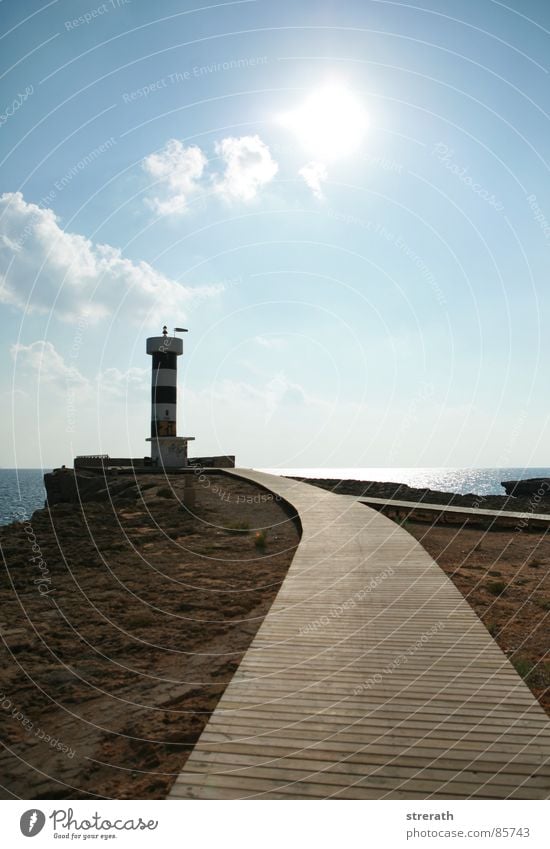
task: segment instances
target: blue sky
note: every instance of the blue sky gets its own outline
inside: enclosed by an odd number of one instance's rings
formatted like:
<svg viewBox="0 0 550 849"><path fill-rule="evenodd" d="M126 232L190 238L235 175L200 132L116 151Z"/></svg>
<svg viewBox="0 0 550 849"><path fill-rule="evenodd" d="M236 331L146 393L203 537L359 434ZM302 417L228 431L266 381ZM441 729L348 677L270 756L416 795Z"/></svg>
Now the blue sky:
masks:
<svg viewBox="0 0 550 849"><path fill-rule="evenodd" d="M75 453L144 454L147 450L150 376L144 341L164 324L189 327L180 368L179 434L195 436L197 453L236 452L239 463L261 467L549 465L548 339L550 227L549 76L550 7L542 2L348 2L270 0L205 5L183 2L4 2L0 3L0 170L0 283L2 437L1 466L47 466L70 462ZM351 97L368 127L347 155L320 156L282 116L299 115L318 91L322 106L309 130L321 142L347 130L338 110L343 96Z"/></svg>

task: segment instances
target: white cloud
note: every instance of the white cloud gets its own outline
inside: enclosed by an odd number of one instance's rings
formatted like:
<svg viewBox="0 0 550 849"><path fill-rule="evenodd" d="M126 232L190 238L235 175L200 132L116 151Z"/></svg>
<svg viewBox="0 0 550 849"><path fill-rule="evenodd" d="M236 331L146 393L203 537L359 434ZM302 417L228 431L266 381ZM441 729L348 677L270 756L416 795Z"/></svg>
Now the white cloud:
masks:
<svg viewBox="0 0 550 849"><path fill-rule="evenodd" d="M11 347L15 384L25 388L24 393L17 388L5 402L6 410L13 404L13 413L0 418L0 436L6 452L13 451L13 465L57 466L61 463L70 464L75 455L81 453L108 453L112 456L142 456L148 450L144 440L149 431L150 407L150 369L131 367L125 370L110 367L89 378L80 372L73 361L64 358L50 341L38 340L29 344L16 344Z"/></svg>
<svg viewBox="0 0 550 849"><path fill-rule="evenodd" d="M324 402L307 394L303 386L290 380L283 372L279 372L259 387L243 381L223 380L211 392L224 407L226 402L237 403L243 407L252 404L258 414L263 414L263 424L267 425L276 413L283 407L324 407Z"/></svg>
<svg viewBox="0 0 550 849"><path fill-rule="evenodd" d="M215 183L216 191L229 200L252 201L257 195L260 189L273 179L278 170L278 165L271 155L269 148L257 135L252 136L228 137L216 144L216 152L225 164L225 171L222 178Z"/></svg>
<svg viewBox="0 0 550 849"><path fill-rule="evenodd" d="M266 424L270 421L275 413L284 405L302 405L307 402L307 398L304 388L300 385L289 380L284 373L281 372L273 377L265 386L264 393L266 410L265 421Z"/></svg>
<svg viewBox="0 0 550 849"><path fill-rule="evenodd" d="M157 213L169 215L180 214L186 211L188 207L188 198L200 189L200 181L207 163L207 158L199 147L195 145L185 147L178 139L170 139L159 153L153 153L146 157L142 164L145 171L157 181L166 191L166 197L162 198L156 197L148 202Z"/></svg>
<svg viewBox="0 0 550 849"><path fill-rule="evenodd" d="M67 365L52 343L44 340L38 340L28 345L18 344L12 345L10 350L12 357L17 363L17 367L40 378L42 383L59 387L64 386L68 383L84 389L88 387L88 380L78 371L77 367Z"/></svg>
<svg viewBox="0 0 550 849"><path fill-rule="evenodd" d="M193 449L194 455L224 453L236 453L238 465L272 466L279 465L286 467L312 465L331 465L326 459L333 445L346 442L353 414L349 407L320 397L285 369L278 373L260 376L253 380L224 378L200 389L187 388L184 401L185 431L198 437Z"/></svg>
<svg viewBox="0 0 550 849"><path fill-rule="evenodd" d="M119 399L124 398L127 394L129 398L137 397L137 393L143 393L143 397L148 399L150 390L151 376L150 369L138 367L130 367L126 371L122 371L117 368L112 367L108 368L97 376L97 381L100 392L103 396L111 395Z"/></svg>
<svg viewBox="0 0 550 849"><path fill-rule="evenodd" d="M158 213L164 215L180 215L188 210L190 197L201 191L211 191L213 186L215 192L227 200L249 202L255 199L261 189L273 179L278 170L278 165L267 146L258 135L237 137L227 137L215 143L215 151L221 161L223 171L222 175L204 174L209 161L201 148L195 145L185 147L178 139L170 139L161 151L147 156L142 163L143 168L163 188L163 194L147 200L148 205Z"/></svg>
<svg viewBox="0 0 550 849"><path fill-rule="evenodd" d="M47 385L49 389L55 388L65 391L69 385L73 391L79 391L81 395L91 395L98 391L103 399L113 398L122 406L123 399L129 400L142 398L149 400L150 379L150 368L130 367L124 371L114 367L106 368L92 378L85 377L74 365L69 365L52 343L44 340L38 340L28 345L14 343L10 350L17 369L21 371L24 380L30 376L41 384Z"/></svg>
<svg viewBox="0 0 550 849"><path fill-rule="evenodd" d="M328 176L326 166L321 162L313 161L308 163L303 167L298 172L315 196L320 200L324 200L324 195L322 187L322 183L326 181Z"/></svg>
<svg viewBox="0 0 550 849"><path fill-rule="evenodd" d="M187 288L157 271L146 262L137 262L124 258L120 250L109 245L94 243L81 235L64 231L53 211L25 201L21 193L7 193L0 196L0 213L5 237L0 243L0 302L26 311L47 313L53 310L56 316L65 321L74 320L86 312L90 323L111 315L125 302L125 314L130 314L135 321L154 321L169 314L184 316L191 298L215 295L220 287Z"/></svg>

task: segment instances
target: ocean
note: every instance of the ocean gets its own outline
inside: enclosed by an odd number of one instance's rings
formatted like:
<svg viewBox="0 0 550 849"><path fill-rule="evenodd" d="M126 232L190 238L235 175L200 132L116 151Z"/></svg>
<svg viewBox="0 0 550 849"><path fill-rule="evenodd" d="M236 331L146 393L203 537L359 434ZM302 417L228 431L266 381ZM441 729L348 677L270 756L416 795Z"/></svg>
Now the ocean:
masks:
<svg viewBox="0 0 550 849"><path fill-rule="evenodd" d="M15 511L21 507L29 517L35 510L43 507L46 495L43 483L43 474L50 469L0 469L0 525L10 524L16 518Z"/></svg>
<svg viewBox="0 0 550 849"><path fill-rule="evenodd" d="M505 495L501 480L520 479L535 477L550 477L550 467L534 467L529 468L328 468L287 469L261 469L270 473L317 478L330 478L397 482L420 488L425 487L435 490L464 494ZM17 508L23 508L28 515L44 506L45 494L43 483L43 473L49 469L0 469L0 525L12 523Z"/></svg>
<svg viewBox="0 0 550 849"><path fill-rule="evenodd" d="M502 480L515 480L539 477L550 477L550 467L512 468L395 468L326 468L286 469L261 469L263 471L284 475L318 478L348 479L372 481L405 483L410 486L460 494L493 495L504 495L505 491L501 484Z"/></svg>

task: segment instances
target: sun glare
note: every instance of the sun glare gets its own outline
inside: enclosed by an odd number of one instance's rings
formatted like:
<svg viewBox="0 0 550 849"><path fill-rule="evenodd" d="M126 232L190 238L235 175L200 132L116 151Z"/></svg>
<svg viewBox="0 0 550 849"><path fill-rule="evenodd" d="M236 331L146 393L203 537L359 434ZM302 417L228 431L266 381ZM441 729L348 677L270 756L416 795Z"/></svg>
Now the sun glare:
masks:
<svg viewBox="0 0 550 849"><path fill-rule="evenodd" d="M367 116L361 104L351 92L341 85L330 84L314 92L296 109L282 116L281 122L295 134L309 154L324 162L346 156L357 150L364 138L367 128Z"/></svg>

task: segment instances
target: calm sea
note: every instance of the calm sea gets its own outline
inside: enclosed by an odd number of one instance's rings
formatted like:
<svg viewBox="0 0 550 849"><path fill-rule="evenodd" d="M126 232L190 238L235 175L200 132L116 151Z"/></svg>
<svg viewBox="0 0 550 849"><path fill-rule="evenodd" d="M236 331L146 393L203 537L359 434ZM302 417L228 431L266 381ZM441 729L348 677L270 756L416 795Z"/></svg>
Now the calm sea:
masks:
<svg viewBox="0 0 550 849"><path fill-rule="evenodd" d="M262 469L271 473L309 477L383 481L404 483L414 487L425 487L435 490L464 494L471 493L484 495L493 494L505 494L500 481L536 477L550 477L550 467L533 467L529 468L483 468L479 469L451 468L318 468L296 469ZM15 509L22 507L29 516L35 510L44 506L45 494L43 483L43 475L46 470L38 469L0 469L0 524L7 524L13 521Z"/></svg>
<svg viewBox="0 0 550 849"><path fill-rule="evenodd" d="M31 515L33 511L44 506L44 501L46 496L43 481L43 474L50 469L0 469L0 524L7 524L15 520L14 511L18 508L23 508L27 515Z"/></svg>
<svg viewBox="0 0 550 849"><path fill-rule="evenodd" d="M317 478L348 479L372 481L405 483L410 486L460 494L504 495L505 491L501 485L502 480L514 480L538 477L550 477L550 467L515 468L318 468L296 469L262 469L277 474Z"/></svg>

